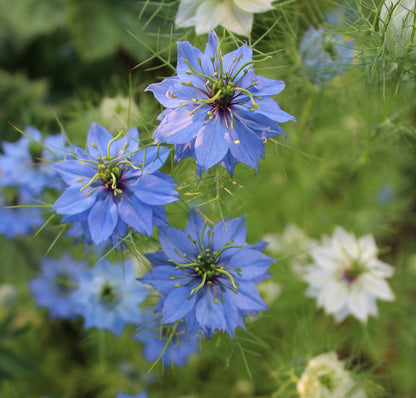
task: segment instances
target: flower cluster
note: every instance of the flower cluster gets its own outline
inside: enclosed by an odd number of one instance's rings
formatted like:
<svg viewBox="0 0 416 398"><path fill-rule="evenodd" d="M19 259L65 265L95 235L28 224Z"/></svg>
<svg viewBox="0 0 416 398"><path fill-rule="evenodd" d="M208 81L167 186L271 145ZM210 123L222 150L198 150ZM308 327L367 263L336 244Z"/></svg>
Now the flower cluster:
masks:
<svg viewBox="0 0 416 398"><path fill-rule="evenodd" d="M268 308L258 293L256 284L270 276L267 271L274 260L260 252L266 245L264 241L253 245L246 244L246 230L244 226L245 218L242 217L218 223L212 228L207 225L202 218L195 213L191 213L188 223L184 231L168 226L159 228L159 236L162 252L148 255L148 259L152 262L153 268L142 277L141 281L152 286L162 294L161 310L163 323L169 324L174 323L184 318L188 331L193 334L200 329L210 338L216 330L223 330L233 336L237 326L244 327L244 315L257 313Z"/></svg>
<svg viewBox="0 0 416 398"><path fill-rule="evenodd" d="M177 76L167 78L159 83L151 84L147 88L166 109L161 116L161 122L153 136L156 142L175 144L175 160L191 157L195 158L198 167L197 171L198 175L217 164L221 164L232 175L237 162L241 162L257 170L259 158L264 156L264 142L271 137L284 134L278 123L296 119L282 110L277 102L270 96L279 93L286 87L284 82L255 75L253 68L252 49L245 44L236 50L222 56L218 38L214 32L210 32L208 42L204 53L187 42L178 42Z"/></svg>
<svg viewBox="0 0 416 398"><path fill-rule="evenodd" d="M323 306L326 312L333 315L337 322L341 322L350 314L362 321L366 321L369 315L377 315L376 298L389 301L394 300L394 295L385 279L393 276L393 268L389 265L382 262L377 258L377 249L374 239L370 234L357 239L342 228L337 226L332 238L325 237L321 245L312 249L311 253L314 263L309 266L303 278L310 284L307 292L308 296L317 298L318 305Z"/></svg>
<svg viewBox="0 0 416 398"><path fill-rule="evenodd" d="M113 243L126 235L128 226L142 234L151 235L153 226L164 225L167 221L164 205L178 200L179 196L174 189L175 182L171 177L157 170L165 163L170 151L168 148L152 146L138 150L139 138L137 129L133 128L125 134L121 133L115 138L104 128L94 123L89 130L87 142L88 152L75 147L74 159L56 163L55 168L68 186L52 207L55 212L64 216L62 222L80 223L86 233L96 245L103 243L109 238L113 238Z"/></svg>

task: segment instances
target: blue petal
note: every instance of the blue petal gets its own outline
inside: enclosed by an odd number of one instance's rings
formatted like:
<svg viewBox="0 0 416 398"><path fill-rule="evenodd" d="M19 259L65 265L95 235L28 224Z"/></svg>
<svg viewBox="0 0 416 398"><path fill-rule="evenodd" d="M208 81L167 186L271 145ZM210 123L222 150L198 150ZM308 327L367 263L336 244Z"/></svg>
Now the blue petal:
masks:
<svg viewBox="0 0 416 398"><path fill-rule="evenodd" d="M139 278L139 281L145 284L149 284L165 296L167 296L172 290L179 289L174 287L177 280L173 279L170 279L170 277L176 277L180 278L184 275L182 270L176 270L173 266L167 265L156 265L146 273L143 277ZM179 281L183 281L183 279L179 279ZM189 294L189 288L188 290L188 296Z"/></svg>
<svg viewBox="0 0 416 398"><path fill-rule="evenodd" d="M259 113L277 122L286 122L290 120L297 121L295 117L280 109L279 104L270 97L264 97L263 99L256 102L260 105L259 109L255 110L256 113Z"/></svg>
<svg viewBox="0 0 416 398"><path fill-rule="evenodd" d="M242 276L246 279L251 280L263 274L265 274L274 260L270 257L258 251L251 249L240 249L239 251L235 252L232 256L228 261L226 265L234 269L241 268L241 272Z"/></svg>
<svg viewBox="0 0 416 398"><path fill-rule="evenodd" d="M90 128L88 133L87 144L88 150L91 155L96 158L100 157L107 156L107 149L108 143L113 137L105 128L101 126L96 123L93 123Z"/></svg>
<svg viewBox="0 0 416 398"><path fill-rule="evenodd" d="M214 234L212 246L213 250L218 251L224 247L227 242L232 241L232 245L242 245L246 243L246 238L247 230L245 227L245 223L246 217L242 216L236 219L228 220L224 223L222 220L216 224L213 229Z"/></svg>
<svg viewBox="0 0 416 398"><path fill-rule="evenodd" d="M133 127L123 136L117 140L112 142L110 149L110 156L117 158L117 157L121 157L124 153L128 153L128 152L132 153L138 150L139 142L139 134L137 128ZM125 143L129 144L124 150Z"/></svg>
<svg viewBox="0 0 416 398"><path fill-rule="evenodd" d="M182 264L187 262L183 255L186 254L189 259L194 260L197 254L194 249L190 240L184 232L174 227L167 226L169 227L159 227L159 239L161 247L166 256L170 259Z"/></svg>
<svg viewBox="0 0 416 398"><path fill-rule="evenodd" d="M121 219L128 225L138 232L146 235L151 236L153 231L152 224L152 212L151 207L138 200L134 195L122 194L118 203L118 212Z"/></svg>
<svg viewBox="0 0 416 398"><path fill-rule="evenodd" d="M73 187L68 187L56 201L51 209L58 214L67 215L74 215L82 212L88 209L96 202L98 190L92 191L87 189L81 192L79 186L71 186ZM87 196L86 196L88 192L93 192Z"/></svg>
<svg viewBox="0 0 416 398"><path fill-rule="evenodd" d="M86 183L92 178L97 171L97 169L87 163L83 163L77 160L65 160L57 163L53 166L58 173L62 177L66 184L71 185L78 183L77 179L84 178Z"/></svg>
<svg viewBox="0 0 416 398"><path fill-rule="evenodd" d="M168 258L164 252L158 252L156 253L151 253L145 254L146 258L151 262L153 266L164 265L169 264L168 259Z"/></svg>
<svg viewBox="0 0 416 398"><path fill-rule="evenodd" d="M112 199L107 197L103 200L99 201L94 204L90 210L88 217L88 224L90 233L92 239L95 244L99 244L103 242L110 237L113 232L118 220L118 212L116 203Z"/></svg>
<svg viewBox="0 0 416 398"><path fill-rule="evenodd" d="M162 206L152 206L153 217L152 220L153 225L157 227L158 226L166 225L168 222L166 212Z"/></svg>
<svg viewBox="0 0 416 398"><path fill-rule="evenodd" d="M195 304L196 300L196 294L189 299L190 293L190 288L185 286L181 286L173 289L166 297L162 312L163 318L163 323L173 323L187 315L193 308Z"/></svg>
<svg viewBox="0 0 416 398"><path fill-rule="evenodd" d="M146 204L155 205L163 205L174 202L179 199L178 193L174 190L172 185L168 182L154 175L144 175L135 185L130 187L136 197Z"/></svg>
<svg viewBox="0 0 416 398"><path fill-rule="evenodd" d="M196 159L199 165L200 165L207 170L214 165L220 162L224 157L229 149L229 145L225 138L227 131L227 129L217 117L216 118L202 127L199 131L195 141L195 149Z"/></svg>
<svg viewBox="0 0 416 398"><path fill-rule="evenodd" d="M163 166L170 153L170 148L165 147L161 146L151 146L142 149L133 155L131 159L132 163L136 165L140 165L141 170L135 172L132 168L132 174L139 176L139 175L144 174L151 174L158 170L159 168Z"/></svg>
<svg viewBox="0 0 416 398"><path fill-rule="evenodd" d="M285 82L279 80L271 79L261 76L256 75L255 78L256 82L257 82L251 91L256 94L262 96L279 94L285 87Z"/></svg>
<svg viewBox="0 0 416 398"><path fill-rule="evenodd" d="M216 329L226 330L227 326L226 321L224 315L224 307L220 299L219 300L217 305L214 301L214 294L212 288L207 287L204 290L202 295L199 299L195 307L196 318L201 327L208 336L211 336Z"/></svg>
<svg viewBox="0 0 416 398"><path fill-rule="evenodd" d="M201 69L198 62L198 58L202 59L203 54L199 49L194 47L188 42L184 41L185 42L177 42L177 52L178 56L177 61L177 75L181 80L186 81L191 80L198 85L202 85L198 81L200 80L197 76L188 74L185 72L190 70L188 63L184 61L186 60L189 62L193 69L201 73ZM205 82L203 80L202 84L203 86Z"/></svg>
<svg viewBox="0 0 416 398"><path fill-rule="evenodd" d="M233 76L241 66L252 60L252 49L245 44L233 51L224 55L223 58L224 71L228 72ZM239 82L244 75L244 69L250 69L248 64L247 67L242 69L234 79L233 82ZM240 82L237 86L241 86Z"/></svg>
<svg viewBox="0 0 416 398"><path fill-rule="evenodd" d="M239 278L236 278L239 283L238 289L238 293L236 295L233 291L225 290L223 292L224 298L233 300L237 307L241 310L247 313L255 313L261 310L267 310L267 305L266 305L258 292L256 284L250 281L243 280Z"/></svg>

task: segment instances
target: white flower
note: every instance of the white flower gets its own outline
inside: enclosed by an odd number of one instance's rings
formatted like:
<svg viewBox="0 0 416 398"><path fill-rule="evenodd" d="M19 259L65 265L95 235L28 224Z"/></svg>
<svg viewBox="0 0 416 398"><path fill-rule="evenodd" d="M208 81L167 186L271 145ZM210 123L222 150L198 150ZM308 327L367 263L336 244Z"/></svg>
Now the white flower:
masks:
<svg viewBox="0 0 416 398"><path fill-rule="evenodd" d="M266 303L267 305L271 305L277 298L280 295L281 291L281 286L277 283L273 281L269 280L265 280L267 281L263 281L258 284L258 289L261 296Z"/></svg>
<svg viewBox="0 0 416 398"><path fill-rule="evenodd" d="M380 29L384 34L386 47L390 53L399 57L410 55L414 58L416 57L415 46L416 48L415 20L416 4L416 0L385 0L381 9L379 25Z"/></svg>
<svg viewBox="0 0 416 398"><path fill-rule="evenodd" d="M273 0L181 0L175 22L177 28L195 26L196 34L202 34L213 30L216 26L220 25L233 32L241 35L248 36L251 30L253 22L253 13L264 12L273 8L271 4Z"/></svg>
<svg viewBox="0 0 416 398"><path fill-rule="evenodd" d="M377 249L374 239L371 235L363 236L357 240L354 235L347 233L342 227L337 227L332 238L324 237L322 246L312 248L311 253L314 263L309 265L304 278L310 285L306 293L308 296L317 298L318 305L324 307L326 313L333 314L337 322L340 322L350 314L362 321L366 321L369 315L377 315L376 298L391 301L395 299L394 295L385 279L391 277L393 273L393 268L377 259Z"/></svg>
<svg viewBox="0 0 416 398"><path fill-rule="evenodd" d="M101 118L105 126L110 130L122 130L127 128L134 124L140 112L138 107L134 100L118 95L115 97L104 97L99 108Z"/></svg>
<svg viewBox="0 0 416 398"><path fill-rule="evenodd" d="M297 385L297 389L301 398L343 398L347 397L354 398L365 398L365 394L361 389L357 388L355 382L344 368L343 362L339 360L335 352L329 352L315 357L310 360Z"/></svg>

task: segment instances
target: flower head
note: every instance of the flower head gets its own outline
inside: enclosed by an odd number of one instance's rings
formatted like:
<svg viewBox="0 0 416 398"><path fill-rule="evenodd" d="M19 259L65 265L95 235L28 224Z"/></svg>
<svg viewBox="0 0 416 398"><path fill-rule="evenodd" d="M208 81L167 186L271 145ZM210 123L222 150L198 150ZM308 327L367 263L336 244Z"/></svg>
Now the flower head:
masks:
<svg viewBox="0 0 416 398"><path fill-rule="evenodd" d="M284 133L277 123L296 119L292 116L281 110L278 103L272 99L271 95L280 93L286 84L282 81L274 80L255 75L253 69L252 50L245 44L236 50L222 56L218 38L214 32L210 32L209 39L204 53L187 42L178 42L177 76L167 78L160 83L151 84L147 88L166 109L161 116L162 120L154 134L154 139L158 142L164 142L175 145L175 161L187 157L194 157L198 166L198 175L217 164L222 164L232 175L236 162L242 162L256 170L260 157L264 157L264 143L268 138Z"/></svg>
<svg viewBox="0 0 416 398"><path fill-rule="evenodd" d="M355 382L352 378L347 370L345 370L343 362L339 360L335 352L327 352L311 359L297 384L297 389L301 398L343 398L348 397L361 398L365 398L365 393L357 387Z"/></svg>
<svg viewBox="0 0 416 398"><path fill-rule="evenodd" d="M77 223L83 227L86 233L97 246L110 238L121 238L125 236L128 226L140 233L151 235L153 226L168 222L163 205L176 201L179 197L174 188L176 184L172 178L158 171L169 155L169 148L152 146L138 150L139 138L137 129L133 128L124 135L120 133L115 139L105 128L94 123L89 130L87 143L88 152L75 148L75 159L57 163L55 167L68 186L52 207L55 212L65 216L62 220Z"/></svg>
<svg viewBox="0 0 416 398"><path fill-rule="evenodd" d="M116 398L147 398L148 396L146 391L143 391L137 395L129 395L125 393L120 391L119 393L118 391Z"/></svg>
<svg viewBox="0 0 416 398"><path fill-rule="evenodd" d="M255 314L268 308L258 293L256 284L270 276L267 271L273 260L260 252L266 245L263 241L253 246L246 243L246 230L244 226L244 217L217 223L213 228L209 227L196 213L192 213L184 231L171 227L159 227L159 237L163 252L147 255L154 267L141 278L143 282L151 285L163 295L161 306L162 322L167 324L174 323L184 317L189 334L201 329L210 338L217 329L227 331L232 337L237 326L244 327L244 314Z"/></svg>
<svg viewBox="0 0 416 398"><path fill-rule="evenodd" d="M166 325L161 323L159 319L150 322L136 334L134 338L144 344L143 349L143 354L147 361L152 362L158 360L159 357L164 367L168 367L172 365L183 366L186 364L190 355L199 351L198 344L198 334L189 334L183 322L173 325Z"/></svg>
<svg viewBox="0 0 416 398"><path fill-rule="evenodd" d="M377 249L374 239L371 235L363 236L357 240L354 235L347 233L342 227L337 227L332 238L325 238L322 245L312 249L311 253L314 263L310 265L304 278L310 285L306 295L317 298L318 305L323 306L326 312L333 315L338 323L350 314L362 321L366 321L369 315L377 315L376 298L389 301L394 300L394 295L385 279L391 277L393 273L393 267L380 261L377 257Z"/></svg>
<svg viewBox="0 0 416 398"><path fill-rule="evenodd" d="M335 76L345 72L352 60L354 41L344 40L341 34L337 34L331 31L325 32L323 28L316 29L312 27L305 32L300 44L300 51L302 59L302 63L306 77L313 83L318 85L325 86Z"/></svg>
<svg viewBox="0 0 416 398"><path fill-rule="evenodd" d="M37 302L38 306L49 308L51 318L73 318L76 314L76 304L74 300L73 295L77 288L81 272L86 269L86 263L82 262L74 262L69 254L64 254L60 260L46 258L42 260L42 274L29 282L30 288Z"/></svg>
<svg viewBox="0 0 416 398"><path fill-rule="evenodd" d="M138 305L144 301L148 293L148 289L142 286L136 280L133 266L130 261L126 261L122 264L112 264L105 259L103 259L93 268L82 273L79 280L79 286L74 297L78 314L85 318L85 328L96 327L100 329L107 329L116 335L120 335L124 329L125 325L130 322L135 323L140 323L143 319L142 313Z"/></svg>
<svg viewBox="0 0 416 398"><path fill-rule="evenodd" d="M197 34L207 33L212 30L218 25L220 25L233 32L245 36L249 36L253 22L253 13L258 13L265 12L273 8L272 4L273 0L212 0L181 0L175 22L177 28L195 26L195 30Z"/></svg>

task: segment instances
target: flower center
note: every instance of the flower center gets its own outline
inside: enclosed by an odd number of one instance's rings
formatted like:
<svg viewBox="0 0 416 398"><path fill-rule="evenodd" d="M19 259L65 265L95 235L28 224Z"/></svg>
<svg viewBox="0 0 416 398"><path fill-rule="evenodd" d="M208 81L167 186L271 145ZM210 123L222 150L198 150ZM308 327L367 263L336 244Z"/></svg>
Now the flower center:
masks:
<svg viewBox="0 0 416 398"><path fill-rule="evenodd" d="M228 108L231 104L235 91L235 87L233 82L229 80L232 77L227 74L222 78L216 79L209 87L212 101L215 97L215 107L219 108L220 110L224 110Z"/></svg>
<svg viewBox="0 0 416 398"><path fill-rule="evenodd" d="M107 282L102 287L100 292L101 300L105 305L114 305L117 300L118 300L119 296L116 290L111 284Z"/></svg>
<svg viewBox="0 0 416 398"><path fill-rule="evenodd" d="M104 158L98 158L99 163L97 167L97 171L100 179L104 182L106 188L112 190L115 196L123 192L119 184L122 173L122 171L119 166L114 160L114 158L110 158L108 162L103 162L108 158L102 159Z"/></svg>
<svg viewBox="0 0 416 398"><path fill-rule="evenodd" d="M63 293L68 293L76 289L77 287L77 283L73 280L69 274L65 272L60 272L57 276L55 280L56 284L60 291L65 292Z"/></svg>
<svg viewBox="0 0 416 398"><path fill-rule="evenodd" d="M350 284L356 281L358 277L366 271L365 267L362 264L359 260L353 260L349 268L347 268L343 270L343 274L342 276L345 281Z"/></svg>
<svg viewBox="0 0 416 398"><path fill-rule="evenodd" d="M34 142L30 142L29 145L29 152L34 166L39 165L42 161L42 149L40 145Z"/></svg>

